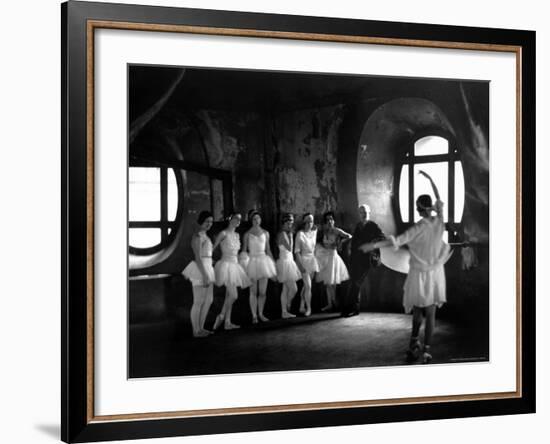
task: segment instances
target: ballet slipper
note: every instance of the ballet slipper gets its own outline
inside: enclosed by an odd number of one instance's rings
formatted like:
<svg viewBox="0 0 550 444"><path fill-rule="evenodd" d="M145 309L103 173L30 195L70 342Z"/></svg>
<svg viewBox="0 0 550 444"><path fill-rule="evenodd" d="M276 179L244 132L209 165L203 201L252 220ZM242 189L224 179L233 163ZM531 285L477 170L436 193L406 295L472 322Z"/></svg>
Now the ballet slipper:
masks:
<svg viewBox="0 0 550 444"><path fill-rule="evenodd" d="M241 327L235 324L233 324L229 322L227 323L225 323L224 326L225 330L231 330L238 329Z"/></svg>
<svg viewBox="0 0 550 444"><path fill-rule="evenodd" d="M422 356L422 363L424 364L428 364L431 362L433 357L429 351L430 347L428 346L424 346L424 350Z"/></svg>
<svg viewBox="0 0 550 444"><path fill-rule="evenodd" d="M270 321L267 317L262 314L259 314L259 319L263 322L268 322Z"/></svg>
<svg viewBox="0 0 550 444"><path fill-rule="evenodd" d="M286 312L282 312L282 316L280 316L284 319L287 319L297 317L294 314L290 313L287 311Z"/></svg>
<svg viewBox="0 0 550 444"><path fill-rule="evenodd" d="M332 310L333 310L334 305L330 304L326 306L321 309L322 312L328 312Z"/></svg>
<svg viewBox="0 0 550 444"><path fill-rule="evenodd" d="M200 330L196 332L192 335L196 338L203 338L209 336L209 333L206 332L202 330Z"/></svg>
<svg viewBox="0 0 550 444"><path fill-rule="evenodd" d="M214 331L206 329L202 328L204 329L200 329L208 335L210 335L214 334Z"/></svg>
<svg viewBox="0 0 550 444"><path fill-rule="evenodd" d="M409 348L406 353L406 358L407 362L415 362L420 357L421 351L421 346L419 341L415 338L416 339L411 339L411 341L409 345Z"/></svg>
<svg viewBox="0 0 550 444"><path fill-rule="evenodd" d="M252 324L256 324L258 323L258 319L257 317L253 317L252 320Z"/></svg>
<svg viewBox="0 0 550 444"><path fill-rule="evenodd" d="M304 314L306 318L307 317L311 316L311 309L307 309Z"/></svg>
<svg viewBox="0 0 550 444"><path fill-rule="evenodd" d="M214 331L218 329L222 324L224 321L224 316L222 316L221 314L217 316L214 323L213 328Z"/></svg>

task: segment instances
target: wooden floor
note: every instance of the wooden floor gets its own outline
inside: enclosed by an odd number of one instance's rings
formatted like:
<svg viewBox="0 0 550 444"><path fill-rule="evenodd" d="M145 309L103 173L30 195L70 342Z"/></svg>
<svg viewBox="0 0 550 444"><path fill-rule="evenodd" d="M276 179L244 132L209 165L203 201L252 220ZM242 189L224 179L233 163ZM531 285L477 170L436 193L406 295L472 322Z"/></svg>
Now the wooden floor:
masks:
<svg viewBox="0 0 550 444"><path fill-rule="evenodd" d="M365 313L349 318L342 318L336 314L316 314L308 318L299 318L273 321L226 332L221 330L206 338L192 338L188 322L170 320L133 324L129 330L129 374L130 378L194 375L346 368L405 365L405 351L410 337L411 315L388 313ZM477 362L489 360L489 339L487 327L461 326L447 320L438 320L432 346L433 364Z"/></svg>

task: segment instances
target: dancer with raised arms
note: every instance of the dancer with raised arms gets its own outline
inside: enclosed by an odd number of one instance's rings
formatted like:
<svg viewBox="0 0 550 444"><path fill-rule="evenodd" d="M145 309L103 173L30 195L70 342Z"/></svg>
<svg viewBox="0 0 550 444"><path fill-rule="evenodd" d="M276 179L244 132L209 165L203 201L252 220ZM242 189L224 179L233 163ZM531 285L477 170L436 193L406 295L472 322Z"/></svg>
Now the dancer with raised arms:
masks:
<svg viewBox="0 0 550 444"><path fill-rule="evenodd" d="M433 359L430 350L435 324L436 308L446 303L446 283L444 265L450 257L452 253L448 244L443 241L443 234L445 230L443 215L443 207L437 187L431 177L423 171L418 172L429 181L436 199L435 205L430 195L420 195L416 201L416 209L422 219L397 237L389 236L387 240L364 244L360 247L362 251L367 252L392 245L396 248L407 244L410 252L410 269L404 285L403 304L406 313L413 313L412 331L407 356L409 361L416 361L422 352L422 363L428 363ZM424 344L422 349L419 339L419 334L423 319L425 315Z"/></svg>
<svg viewBox="0 0 550 444"><path fill-rule="evenodd" d="M321 242L317 245L316 252L316 256L319 264L320 270L315 280L325 283L327 296L327 305L321 309L325 312L333 310L336 305L336 286L349 279L349 274L346 265L338 253L338 249L342 240L350 239L352 235L335 226L334 213L331 210L323 215L324 226L323 224Z"/></svg>

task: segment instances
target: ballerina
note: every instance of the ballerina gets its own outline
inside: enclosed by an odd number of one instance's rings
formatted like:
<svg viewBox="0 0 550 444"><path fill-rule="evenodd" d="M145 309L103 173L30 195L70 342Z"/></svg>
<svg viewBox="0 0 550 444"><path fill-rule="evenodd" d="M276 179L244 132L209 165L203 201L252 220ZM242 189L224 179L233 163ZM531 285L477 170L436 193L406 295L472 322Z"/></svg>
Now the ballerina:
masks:
<svg viewBox="0 0 550 444"><path fill-rule="evenodd" d="M281 231L277 234L277 243L279 250L279 258L276 263L277 275L278 282L282 283L281 302L281 316L283 319L296 317L290 311L292 302L297 292L297 287L296 282L302 278L301 273L293 257L293 236L292 229L294 222L294 217L290 212L284 215L282 220L283 224Z"/></svg>
<svg viewBox="0 0 550 444"><path fill-rule="evenodd" d="M429 180L436 200L434 205L430 195L420 195L416 201L416 209L422 219L397 237L391 236L386 240L364 244L359 248L365 252L393 245L396 248L408 244L410 254L410 269L404 284L404 291L403 304L406 313L413 312L412 329L407 358L410 362L420 358L421 348L419 333L425 315L424 344L422 355L422 363L429 363L433 359L430 350L435 323L436 308L446 303L446 283L444 265L450 257L452 253L448 244L444 242L442 237L445 230L443 214L443 207L437 187L430 176L422 170L418 173ZM433 217L432 212L437 213Z"/></svg>
<svg viewBox="0 0 550 444"><path fill-rule="evenodd" d="M322 241L317 247L315 253L320 266L320 270L316 277L316 281L325 283L327 296L327 305L321 309L324 312L332 310L336 305L336 286L342 282L349 279L349 274L346 266L344 262L337 252L337 249L342 239L352 239L350 234L339 228L335 227L334 218L334 213L330 211L323 215L324 223L322 237Z"/></svg>
<svg viewBox="0 0 550 444"><path fill-rule="evenodd" d="M215 268L216 286L226 286L225 300L221 312L216 318L213 329L215 330L223 324L226 331L240 327L231 322L232 307L237 298L237 287L247 288L251 283L247 276L245 271L238 261L238 253L240 249L240 241L238 233L235 230L239 225L241 221L241 216L238 212L230 216L228 226L226 229L219 233L213 247L214 251L219 244L222 252L222 259L216 263Z"/></svg>
<svg viewBox="0 0 550 444"><path fill-rule="evenodd" d="M264 322L269 321L264 312L268 279L273 278L277 275L276 269L269 243L270 236L268 231L264 230L261 226L261 216L259 212L254 212L251 216L252 227L245 234L243 240L243 252L241 255L241 262L244 262L247 275L252 283L250 287L250 296L249 300L253 323L257 323L259 319Z"/></svg>
<svg viewBox="0 0 550 444"><path fill-rule="evenodd" d="M301 293L300 313L310 317L311 314L311 295L312 279L315 273L319 271L319 264L314 254L317 234L317 229L314 225L314 219L312 213L306 213L303 217L303 228L297 232L295 246L296 262L302 274L303 285Z"/></svg>
<svg viewBox="0 0 550 444"><path fill-rule="evenodd" d="M190 315L193 333L193 337L205 337L212 333L204 328L205 320L213 300L213 284L215 280L215 276L214 269L212 265L212 243L207 234L213 224L213 215L208 211L202 211L197 220L199 227L198 231L192 236L191 245L194 255L194 260L187 265L182 273L185 277L191 281L193 294L193 302Z"/></svg>

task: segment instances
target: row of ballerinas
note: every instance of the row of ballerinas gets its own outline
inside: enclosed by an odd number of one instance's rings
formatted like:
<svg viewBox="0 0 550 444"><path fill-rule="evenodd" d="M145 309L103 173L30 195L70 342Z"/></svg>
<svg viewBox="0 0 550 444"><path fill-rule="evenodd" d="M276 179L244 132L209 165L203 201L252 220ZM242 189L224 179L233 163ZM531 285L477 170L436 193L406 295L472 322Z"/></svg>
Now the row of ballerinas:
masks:
<svg viewBox="0 0 550 444"><path fill-rule="evenodd" d="M223 306L214 323L213 331L223 326L227 331L240 327L231 322L232 308L237 298L237 288L250 288L249 302L253 323L269 320L264 314L268 279L276 280L283 285L280 298L282 318L296 317L289 311L297 290L297 282L302 279L303 285L300 297L300 314L311 316L312 280L316 274L316 281L325 283L327 295L327 305L321 310L329 312L336 304L336 286L349 278L347 267L336 251L342 240L352 238L350 234L334 226L334 213L328 212L323 215L324 226L322 232L321 243L317 243L318 235L311 212L303 215L302 228L294 235L294 216L290 213L283 215L281 231L277 235L276 241L279 251L278 260L274 260L270 247L270 233L261 227L262 219L260 213L255 212L250 215L252 226L243 236L242 243L236 230L241 222L241 214L235 213L229 217L228 226L218 234L213 245L207 233L213 225L213 216L209 211L202 211L197 220L199 228L192 238L191 244L194 258L181 273L192 282L193 290L193 304L190 314L194 337L206 337L213 332L204 328L206 318L213 300L213 285L225 287L226 291ZM213 267L212 254L220 246L221 258Z"/></svg>

